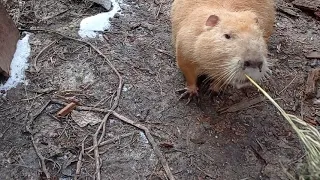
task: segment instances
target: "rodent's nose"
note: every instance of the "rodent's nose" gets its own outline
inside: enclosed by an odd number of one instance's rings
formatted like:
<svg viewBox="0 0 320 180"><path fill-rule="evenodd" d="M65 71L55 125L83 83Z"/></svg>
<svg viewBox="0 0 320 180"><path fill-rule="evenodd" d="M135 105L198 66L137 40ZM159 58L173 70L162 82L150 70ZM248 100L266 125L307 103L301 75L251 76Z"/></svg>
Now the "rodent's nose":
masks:
<svg viewBox="0 0 320 180"><path fill-rule="evenodd" d="M245 61L243 67L244 69L249 68L258 68L261 72L261 70L263 63L262 61L258 60L254 61L250 60L246 60L248 61Z"/></svg>

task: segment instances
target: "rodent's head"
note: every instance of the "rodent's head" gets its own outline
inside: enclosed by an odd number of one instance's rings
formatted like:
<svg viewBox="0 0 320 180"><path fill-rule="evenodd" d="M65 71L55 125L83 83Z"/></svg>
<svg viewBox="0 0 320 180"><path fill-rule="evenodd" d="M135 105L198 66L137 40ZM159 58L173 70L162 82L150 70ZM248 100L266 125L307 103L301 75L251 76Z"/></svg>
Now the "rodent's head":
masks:
<svg viewBox="0 0 320 180"><path fill-rule="evenodd" d="M200 62L199 64L201 69L207 74L214 79L214 82L221 87L228 84L237 85L244 83L247 81L245 74L247 74L255 80L260 80L266 75L269 70L269 64L267 60L267 45L265 40L263 37L263 32L259 25L258 19L255 14L249 11L243 12L220 12L215 15L210 15L204 23L204 31L200 34L196 40L195 51L196 55Z"/></svg>

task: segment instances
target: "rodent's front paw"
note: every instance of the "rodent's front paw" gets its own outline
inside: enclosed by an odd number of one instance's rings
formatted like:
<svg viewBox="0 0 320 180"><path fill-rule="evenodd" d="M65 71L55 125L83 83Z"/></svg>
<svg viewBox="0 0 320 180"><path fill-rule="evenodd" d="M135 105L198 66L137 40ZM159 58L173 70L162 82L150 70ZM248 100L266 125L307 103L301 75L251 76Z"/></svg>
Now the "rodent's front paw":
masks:
<svg viewBox="0 0 320 180"><path fill-rule="evenodd" d="M184 88L177 91L177 92L182 93L179 98L179 100L188 96L188 100L186 104L189 104L192 98L195 97L197 98L198 96L198 87L196 86L188 86Z"/></svg>

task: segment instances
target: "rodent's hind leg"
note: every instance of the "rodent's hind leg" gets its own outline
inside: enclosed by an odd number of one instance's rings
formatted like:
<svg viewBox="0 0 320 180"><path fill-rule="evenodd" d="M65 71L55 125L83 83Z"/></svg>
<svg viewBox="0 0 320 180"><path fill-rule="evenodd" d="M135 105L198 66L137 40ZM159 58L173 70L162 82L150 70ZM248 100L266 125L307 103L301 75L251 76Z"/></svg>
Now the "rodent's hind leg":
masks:
<svg viewBox="0 0 320 180"><path fill-rule="evenodd" d="M176 58L178 67L179 67L183 74L186 80L186 86L183 90L179 90L179 92L185 91L181 94L179 100L189 95L187 105L191 100L191 98L195 96L198 97L198 88L196 82L197 84L197 76L198 78L197 70L198 68L196 64L191 61L186 59L177 51L177 53Z"/></svg>

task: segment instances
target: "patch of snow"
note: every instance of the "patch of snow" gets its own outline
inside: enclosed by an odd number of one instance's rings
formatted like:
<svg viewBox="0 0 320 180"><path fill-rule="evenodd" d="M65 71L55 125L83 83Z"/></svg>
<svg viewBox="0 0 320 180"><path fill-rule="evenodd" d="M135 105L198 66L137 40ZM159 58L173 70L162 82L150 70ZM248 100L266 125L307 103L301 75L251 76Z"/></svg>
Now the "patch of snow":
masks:
<svg viewBox="0 0 320 180"><path fill-rule="evenodd" d="M129 91L132 87L132 85L128 84L124 84L123 86L123 90L122 88L123 92L125 92Z"/></svg>
<svg viewBox="0 0 320 180"><path fill-rule="evenodd" d="M121 11L120 5L118 4L122 3L122 0L111 0L113 6L112 10L108 12L100 13L96 15L88 17L82 20L80 24L80 29L78 32L79 36L80 36L83 38L95 38L98 34L98 32L101 32L110 28L111 25L110 22L109 18L113 18L116 13L120 13Z"/></svg>
<svg viewBox="0 0 320 180"><path fill-rule="evenodd" d="M17 44L16 50L10 66L10 76L8 80L7 80L5 84L0 84L0 90L3 91L7 91L11 89L11 88L15 88L19 83L24 82L25 78L25 70L29 67L28 58L30 54L31 50L30 43L29 45L29 40L30 34L26 34L24 38L18 41Z"/></svg>
<svg viewBox="0 0 320 180"><path fill-rule="evenodd" d="M139 134L140 134L140 137L143 143L147 143L145 144L149 143L148 139L147 138L144 133L145 132L141 132L141 130Z"/></svg>

